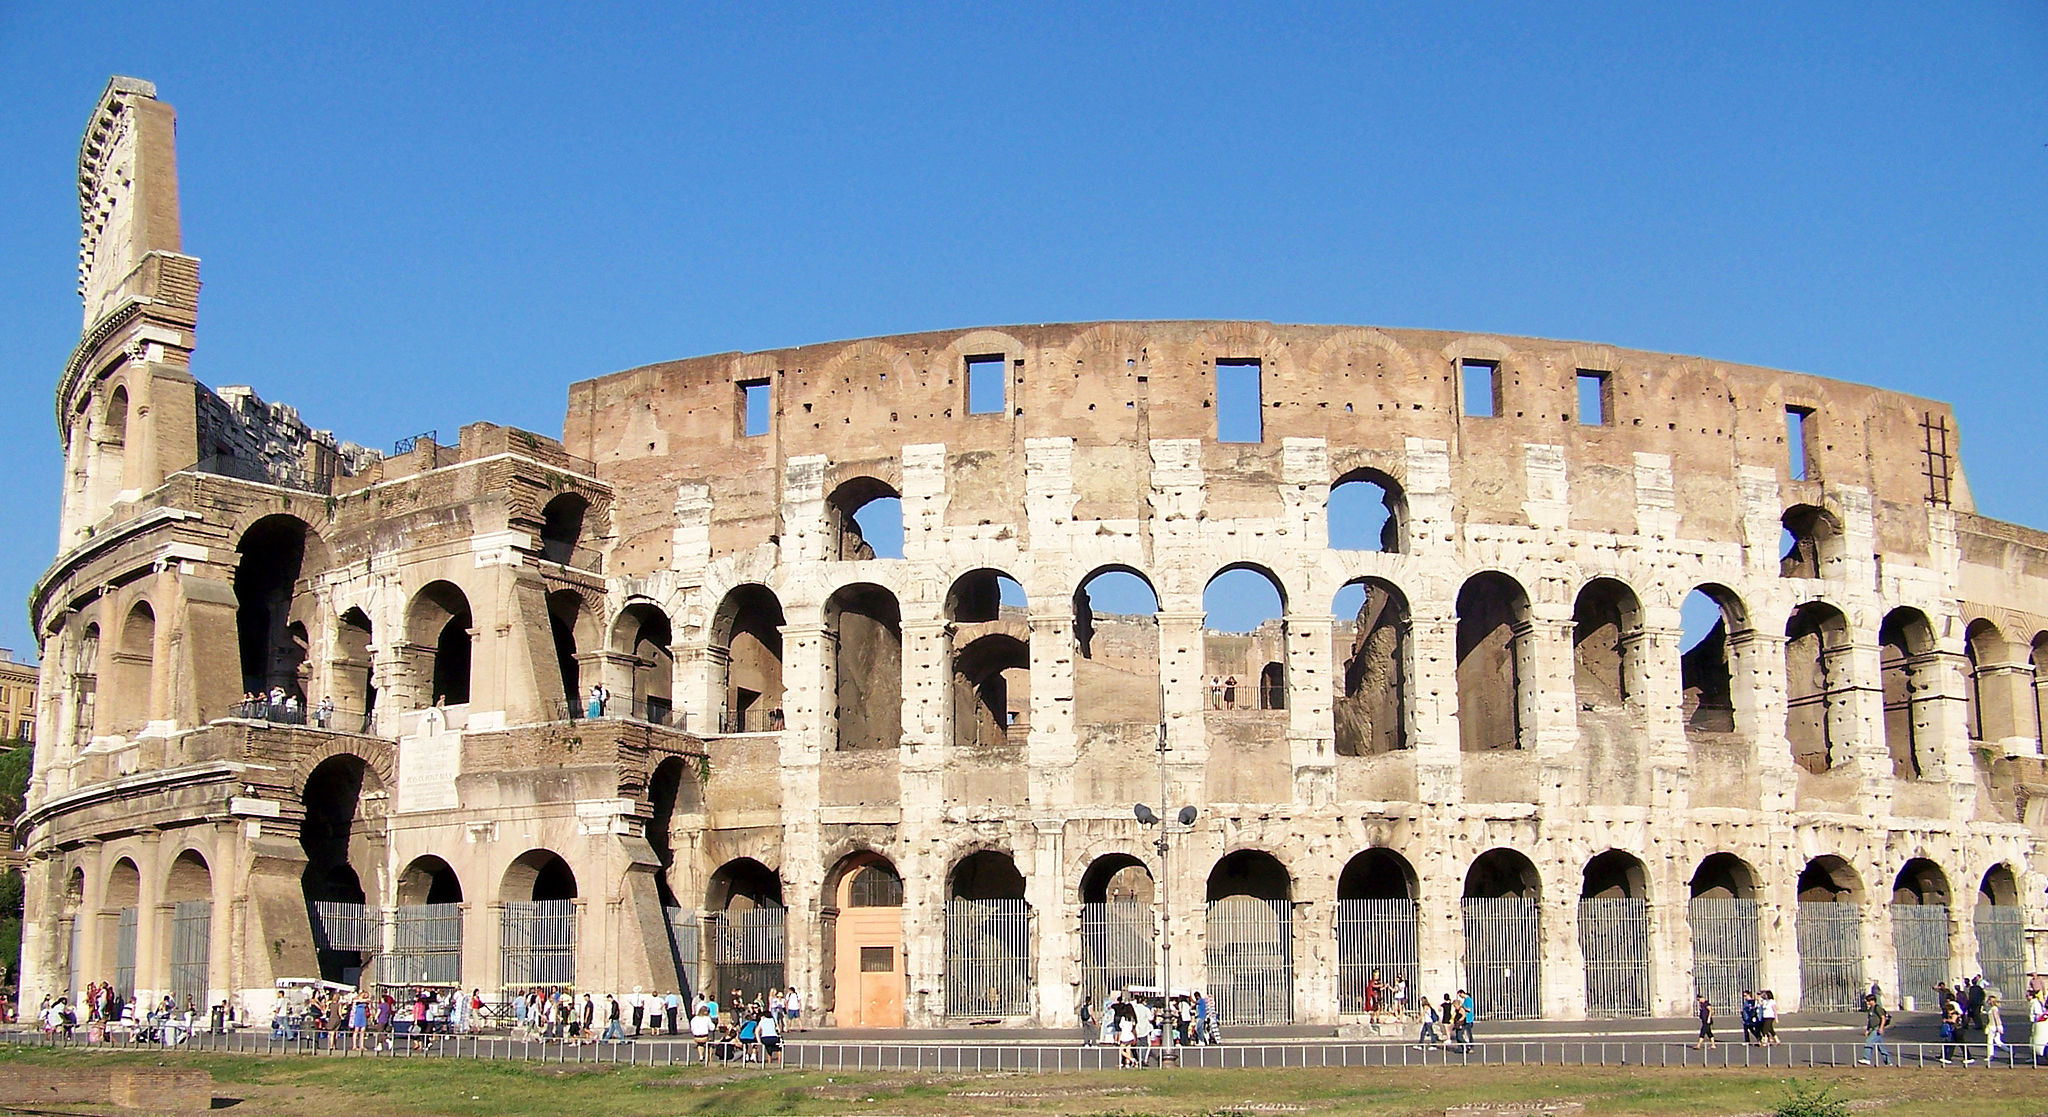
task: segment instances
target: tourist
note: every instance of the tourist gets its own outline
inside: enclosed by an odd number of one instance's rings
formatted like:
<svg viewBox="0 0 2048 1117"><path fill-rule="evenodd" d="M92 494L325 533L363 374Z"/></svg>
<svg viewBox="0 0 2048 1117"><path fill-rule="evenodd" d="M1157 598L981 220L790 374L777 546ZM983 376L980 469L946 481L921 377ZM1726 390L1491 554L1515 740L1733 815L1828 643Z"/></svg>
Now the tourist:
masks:
<svg viewBox="0 0 2048 1117"><path fill-rule="evenodd" d="M713 1033L714 1025L708 1006L700 1006L690 1020L690 1032L696 1047L697 1061L706 1066L709 1062L709 1044Z"/></svg>
<svg viewBox="0 0 2048 1117"><path fill-rule="evenodd" d="M1223 706L1223 682L1221 676L1212 674L1209 679L1210 709L1220 710Z"/></svg>
<svg viewBox="0 0 2048 1117"><path fill-rule="evenodd" d="M1138 1065L1133 1045L1137 1037L1137 1019L1134 1007L1122 994L1118 994L1111 1007L1111 1017L1114 1021L1114 1040L1119 1052L1119 1066L1128 1068Z"/></svg>
<svg viewBox="0 0 2048 1117"><path fill-rule="evenodd" d="M1092 996L1084 996L1077 1009L1083 1046L1093 1045L1096 1033Z"/></svg>
<svg viewBox="0 0 2048 1117"><path fill-rule="evenodd" d="M1963 1017L1957 1001L1951 998L1942 1003L1939 1032L1942 1043L1942 1053L1938 1062L1946 1065L1958 1058L1967 1058L1967 1053L1964 1046Z"/></svg>
<svg viewBox="0 0 2048 1117"><path fill-rule="evenodd" d="M1476 1003L1473 995L1463 989L1459 991L1460 1005L1459 1027L1462 1032L1463 1044L1468 1047L1474 1043L1474 1028L1476 1021Z"/></svg>
<svg viewBox="0 0 2048 1117"><path fill-rule="evenodd" d="M757 1027L756 1035L763 1052L763 1063L781 1066L783 1061L782 1049L783 1045L781 1025L772 1014L762 1018Z"/></svg>
<svg viewBox="0 0 2048 1117"><path fill-rule="evenodd" d="M769 993L767 1005L768 1011L768 1017L776 1022L779 1033L786 1018L786 998L781 988L772 988Z"/></svg>
<svg viewBox="0 0 2048 1117"><path fill-rule="evenodd" d="M1864 996L1864 1012L1866 1019L1866 1037L1862 1056L1857 1060L1859 1065L1892 1065L1893 1059L1884 1037L1891 1018L1883 1008L1874 982L1873 991Z"/></svg>
<svg viewBox="0 0 2048 1117"><path fill-rule="evenodd" d="M622 1008L615 995L608 992L605 1013L605 1024L601 1039L606 1042L617 1043L625 1039L622 1023Z"/></svg>
<svg viewBox="0 0 2048 1117"><path fill-rule="evenodd" d="M330 728L335 707L331 697L323 696L315 711L316 726L323 729Z"/></svg>
<svg viewBox="0 0 2048 1117"><path fill-rule="evenodd" d="M1424 997L1421 1006L1421 1024L1415 1047L1420 1050L1432 1045L1441 1046L1444 1040L1438 1026L1441 1020L1438 1009Z"/></svg>
<svg viewBox="0 0 2048 1117"><path fill-rule="evenodd" d="M1758 1025L1761 1044L1765 1046L1777 1045L1782 1042L1777 1035L1776 1029L1778 1016L1778 1007L1774 991L1767 989L1761 992L1758 999Z"/></svg>
<svg viewBox="0 0 2048 1117"><path fill-rule="evenodd" d="M2036 987L2029 994L2027 1013L2030 1024L2029 1037L2029 1048L2031 1061L2038 1065L2048 1060L2048 1002L2040 988Z"/></svg>
<svg viewBox="0 0 2048 1117"><path fill-rule="evenodd" d="M1391 1008L1397 1025L1405 1025L1407 1004L1409 999L1409 988L1408 979L1405 974L1396 977L1392 989L1392 1003Z"/></svg>
<svg viewBox="0 0 2048 1117"><path fill-rule="evenodd" d="M1234 675L1226 677L1223 688L1223 702L1225 710L1234 709L1235 693L1237 686L1237 681Z"/></svg>
<svg viewBox="0 0 2048 1117"><path fill-rule="evenodd" d="M800 1020L804 1004L803 999L797 988L793 986L788 989L785 1001L787 1019L793 1030L801 1031Z"/></svg>
<svg viewBox="0 0 2048 1117"><path fill-rule="evenodd" d="M1384 989L1381 974L1378 969L1373 969L1363 991L1363 1008L1373 1029L1377 1031L1380 1022L1381 1002Z"/></svg>
<svg viewBox="0 0 2048 1117"><path fill-rule="evenodd" d="M1982 1006L1985 1049L1984 1062L1987 1067L1993 1063L2000 1048L2011 1050L2005 1039L2000 996L1996 993L1987 993Z"/></svg>
<svg viewBox="0 0 2048 1117"><path fill-rule="evenodd" d="M1714 1012L1711 1001L1703 992L1696 996L1695 1014L1699 1022L1698 1038L1693 1046L1696 1049L1704 1049L1718 1045L1713 1032Z"/></svg>

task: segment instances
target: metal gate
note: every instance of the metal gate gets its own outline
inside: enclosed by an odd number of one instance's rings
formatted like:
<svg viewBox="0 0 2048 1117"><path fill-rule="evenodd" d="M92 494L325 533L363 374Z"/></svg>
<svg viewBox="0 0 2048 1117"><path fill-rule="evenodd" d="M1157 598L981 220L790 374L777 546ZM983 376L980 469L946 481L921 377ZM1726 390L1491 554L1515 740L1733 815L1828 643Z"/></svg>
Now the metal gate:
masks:
<svg viewBox="0 0 2048 1117"><path fill-rule="evenodd" d="M391 952L380 968L379 980L395 983L461 984L462 907L460 903L400 905L393 909L393 944Z"/></svg>
<svg viewBox="0 0 2048 1117"><path fill-rule="evenodd" d="M1949 908L1945 905L1893 904L1890 909L1900 997L1914 997L1919 1005L1936 1006L1934 985L1951 981L1953 964L1950 947Z"/></svg>
<svg viewBox="0 0 2048 1117"><path fill-rule="evenodd" d="M212 903L209 899L177 902L173 910L170 979L171 991L176 1003L181 1009L188 1003L201 1010L208 1009L210 946Z"/></svg>
<svg viewBox="0 0 2048 1117"><path fill-rule="evenodd" d="M698 978L701 961L701 938L699 917L697 912L679 907L665 907L664 912L678 983L677 989L685 1006L692 1004L700 988Z"/></svg>
<svg viewBox="0 0 2048 1117"><path fill-rule="evenodd" d="M1030 949L1030 909L1025 899L1017 898L969 900L949 899L946 910L946 1011L949 1016L968 1017L1025 1016L1031 1012Z"/></svg>
<svg viewBox="0 0 2048 1117"><path fill-rule="evenodd" d="M1344 1013L1365 1013L1365 992L1375 970L1389 988L1402 976L1408 980L1410 1007L1420 1003L1417 927L1417 903L1408 899L1354 900L1338 900L1336 911L1338 958L1338 1011Z"/></svg>
<svg viewBox="0 0 2048 1117"><path fill-rule="evenodd" d="M1975 918L1979 949L1979 969L2008 1002L2017 1003L2025 986L2026 970L2024 959L2023 909L2015 905L1983 905L1976 908Z"/></svg>
<svg viewBox="0 0 2048 1117"><path fill-rule="evenodd" d="M379 909L360 904L319 901L313 904L313 934L316 949L324 951L352 951L376 953L382 950L382 913Z"/></svg>
<svg viewBox="0 0 2048 1117"><path fill-rule="evenodd" d="M126 907L119 910L116 934L116 950L113 982L117 996L124 1002L134 999L137 946L138 908Z"/></svg>
<svg viewBox="0 0 2048 1117"><path fill-rule="evenodd" d="M1798 909L1797 928L1800 956L1802 1011L1849 1011L1860 1007L1863 982L1861 927L1862 907L1858 904L1829 902L1801 902Z"/></svg>
<svg viewBox="0 0 2048 1117"><path fill-rule="evenodd" d="M1578 932L1584 966L1586 1011L1589 1016L1610 1017L1648 1016L1650 1009L1650 976L1647 901L1629 898L1581 899L1578 910Z"/></svg>
<svg viewBox="0 0 2048 1117"><path fill-rule="evenodd" d="M1713 1005L1725 1009L1736 1007L1742 991L1760 989L1761 960L1758 901L1737 899L1693 899L1689 906L1688 919L1692 942L1694 992L1707 996Z"/></svg>
<svg viewBox="0 0 2048 1117"><path fill-rule="evenodd" d="M786 908L766 907L749 910L717 912L708 916L713 928L715 979L724 988L713 993L738 989L747 1001L759 1000L765 1003L770 992L785 987L786 931Z"/></svg>
<svg viewBox="0 0 2048 1117"><path fill-rule="evenodd" d="M507 902L503 906L501 968L501 986L506 989L519 989L537 986L575 986L575 900Z"/></svg>
<svg viewBox="0 0 2048 1117"><path fill-rule="evenodd" d="M1516 898L1467 898L1463 899L1464 951L1467 990L1473 998L1476 1017L1499 1019L1532 1019L1541 1015L1540 942L1540 914L1537 900Z"/></svg>
<svg viewBox="0 0 2048 1117"><path fill-rule="evenodd" d="M1210 902L1207 912L1206 945L1208 984L1219 1022L1226 1025L1292 1024L1293 951L1290 901L1236 896Z"/></svg>
<svg viewBox="0 0 2048 1117"><path fill-rule="evenodd" d="M1082 956L1082 995L1093 998L1097 1006L1107 1005L1116 993L1131 985L1152 985L1158 981L1154 905L1133 899L1082 904L1081 936Z"/></svg>

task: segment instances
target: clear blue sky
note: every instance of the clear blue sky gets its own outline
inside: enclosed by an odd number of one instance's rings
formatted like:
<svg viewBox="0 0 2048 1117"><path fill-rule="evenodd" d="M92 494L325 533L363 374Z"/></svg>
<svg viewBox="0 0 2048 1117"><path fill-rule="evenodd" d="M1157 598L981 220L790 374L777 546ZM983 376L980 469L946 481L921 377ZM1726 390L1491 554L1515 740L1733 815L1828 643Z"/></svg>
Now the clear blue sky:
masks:
<svg viewBox="0 0 2048 1117"><path fill-rule="evenodd" d="M1987 514L2048 527L2039 448L2048 346L2048 4L1734 5L1009 5L680 6L348 4L318 15L289 4L92 4L3 0L0 30L0 365L11 405L0 416L11 546L0 565L1 644L32 648L20 601L53 552L59 461L49 393L77 334L75 148L92 101L111 72L149 78L179 111L185 246L204 261L197 375L299 405L310 422L371 445L483 418L558 433L570 381L660 359L932 328L1068 319L1221 317L1442 328L1587 339L1837 376L1954 401L1975 496Z"/></svg>

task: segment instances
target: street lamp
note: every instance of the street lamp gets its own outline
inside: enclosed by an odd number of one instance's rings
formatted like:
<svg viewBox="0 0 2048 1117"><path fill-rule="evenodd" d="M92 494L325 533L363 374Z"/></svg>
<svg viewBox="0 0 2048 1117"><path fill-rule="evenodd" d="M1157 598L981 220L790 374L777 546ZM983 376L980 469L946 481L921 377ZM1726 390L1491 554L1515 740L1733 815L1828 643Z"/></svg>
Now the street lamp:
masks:
<svg viewBox="0 0 2048 1117"><path fill-rule="evenodd" d="M1160 872L1158 895L1160 914L1160 961L1162 998L1167 1018L1163 1029L1162 1062L1176 1061L1176 1020L1172 1008L1170 924L1170 873L1168 867L1169 834L1173 833L1170 820L1143 803L1136 803L1133 809L1135 819L1144 826L1158 825L1159 830L1153 844L1159 858ZM1167 795L1166 754L1168 750L1165 721L1159 724L1157 747L1159 759L1162 810L1166 809ZM1182 807L1171 821L1178 821L1183 833L1197 818L1197 809L1191 805Z"/></svg>

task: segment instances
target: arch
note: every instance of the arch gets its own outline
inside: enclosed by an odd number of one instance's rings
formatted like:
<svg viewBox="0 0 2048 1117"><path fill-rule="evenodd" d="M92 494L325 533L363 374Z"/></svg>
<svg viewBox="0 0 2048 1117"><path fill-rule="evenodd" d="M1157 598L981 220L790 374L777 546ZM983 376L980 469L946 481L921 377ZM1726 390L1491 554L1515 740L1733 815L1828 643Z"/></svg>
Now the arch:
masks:
<svg viewBox="0 0 2048 1117"><path fill-rule="evenodd" d="M1680 608L1687 636L1691 638L1697 614L1711 615L1713 623L1681 650L1682 713L1687 734L1751 733L1752 713L1747 703L1736 704L1737 679L1747 683L1751 666L1748 662L1751 632L1748 611L1739 595L1722 584L1706 583L1692 588Z"/></svg>
<svg viewBox="0 0 2048 1117"><path fill-rule="evenodd" d="M1073 596L1076 649L1074 715L1078 725L1155 726L1161 718L1158 595L1150 580L1129 565L1109 564L1093 570L1079 582Z"/></svg>
<svg viewBox="0 0 2048 1117"><path fill-rule="evenodd" d="M1505 574L1490 571L1472 575L1461 588L1456 603L1457 705L1461 748L1467 752L1522 748L1522 679L1529 675L1527 670L1529 599L1520 584Z"/></svg>
<svg viewBox="0 0 2048 1117"><path fill-rule="evenodd" d="M681 814L700 815L703 810L702 787L696 774L680 756L668 756L655 765L648 782L650 813L645 832L660 868L656 875L657 889L664 908L680 907L669 878L675 859L673 834L676 815Z"/></svg>
<svg viewBox="0 0 2048 1117"><path fill-rule="evenodd" d="M2020 903L2018 876L2009 864L2001 862L1989 867L1981 878L1977 901L1981 905L2007 907L2017 907Z"/></svg>
<svg viewBox="0 0 2048 1117"><path fill-rule="evenodd" d="M1797 895L1801 903L1827 902L1861 904L1865 898L1864 887L1861 877L1847 861L1837 855L1822 855L1811 858L1803 868L1796 882Z"/></svg>
<svg viewBox="0 0 2048 1117"><path fill-rule="evenodd" d="M237 543L238 560L232 583L237 603L237 628L242 691L259 694L277 687L303 702L307 697L303 684L306 642L289 632L296 614L302 618L312 610L311 591L300 591L302 580L323 565L320 542L307 523L296 516L281 513L262 516L244 531Z"/></svg>
<svg viewBox="0 0 2048 1117"><path fill-rule="evenodd" d="M1476 857L1467 872L1461 904L1463 918L1465 984L1479 1014L1511 1019L1530 1018L1541 1013L1541 879L1528 856L1509 848L1493 848Z"/></svg>
<svg viewBox="0 0 2048 1117"><path fill-rule="evenodd" d="M157 626L155 612L147 600L137 600L123 619L114 657L114 680L113 695L115 716L110 728L117 732L132 733L143 728L160 708L155 689L155 658Z"/></svg>
<svg viewBox="0 0 2048 1117"><path fill-rule="evenodd" d="M1908 859L1895 878L1891 902L1896 905L1948 906L1950 901L1950 886L1946 873L1932 860L1922 857Z"/></svg>
<svg viewBox="0 0 2048 1117"><path fill-rule="evenodd" d="M1797 880L1798 911L1796 929L1799 949L1802 1009L1810 1011L1848 1011L1860 1005L1864 986L1862 931L1863 882L1853 868L1838 855L1821 855L1808 860Z"/></svg>
<svg viewBox="0 0 2048 1117"><path fill-rule="evenodd" d="M1468 869L1463 894L1466 898L1488 899L1507 898L1538 900L1542 897L1540 875L1528 856L1516 850L1505 848L1494 848L1483 853L1473 861Z"/></svg>
<svg viewBox="0 0 2048 1117"><path fill-rule="evenodd" d="M833 893L840 908L882 907L893 908L903 906L903 880L892 862L887 858L869 851L861 851L844 857L832 875L837 882Z"/></svg>
<svg viewBox="0 0 2048 1117"><path fill-rule="evenodd" d="M622 610L612 626L611 647L614 652L627 656L631 672L629 716L657 724L670 724L673 720L674 670L673 629L668 614L650 601L636 601Z"/></svg>
<svg viewBox="0 0 2048 1117"><path fill-rule="evenodd" d="M857 476L843 482L825 499L829 557L843 561L855 561L879 558L900 559L904 556L904 527L900 493L886 482L872 476Z"/></svg>
<svg viewBox="0 0 2048 1117"><path fill-rule="evenodd" d="M1148 865L1135 855L1119 852L1097 856L1085 869L1080 882L1080 898L1083 905L1122 902L1141 904L1149 911L1155 900L1155 882Z"/></svg>
<svg viewBox="0 0 2048 1117"><path fill-rule="evenodd" d="M1647 871L1641 859L1626 851L1611 848L1590 859L1583 869L1577 928L1583 968L1585 1004L1589 1015L1607 1017L1629 1017L1649 1015L1651 1002L1649 926L1647 900Z"/></svg>
<svg viewBox="0 0 2048 1117"><path fill-rule="evenodd" d="M997 850L979 850L960 859L948 874L948 898L958 900L1024 899L1026 882L1009 853Z"/></svg>
<svg viewBox="0 0 2048 1117"><path fill-rule="evenodd" d="M1218 859L1207 878L1206 954L1216 1011L1222 1023L1263 1024L1292 1022L1293 1001L1292 880L1285 866L1273 854L1257 849L1237 849Z"/></svg>
<svg viewBox="0 0 2048 1117"><path fill-rule="evenodd" d="M113 917L113 934L103 936L101 955L102 972L110 975L116 992L124 1001L133 998L136 985L137 945L139 925L140 874L136 861L123 855L108 871L102 898L101 913Z"/></svg>
<svg viewBox="0 0 2048 1117"><path fill-rule="evenodd" d="M1028 727L1030 652L1028 644L1012 635L997 633L979 637L954 654L952 671L954 743L958 748L1020 743Z"/></svg>
<svg viewBox="0 0 2048 1117"><path fill-rule="evenodd" d="M1418 894L1418 877L1411 863L1399 852L1387 847L1373 847L1354 855L1344 866L1338 880L1337 898L1340 902L1348 900L1414 900Z"/></svg>
<svg viewBox="0 0 2048 1117"><path fill-rule="evenodd" d="M375 682L374 657L374 630L367 614L361 607L351 607L343 612L336 622L331 681L331 691L338 717L349 718L358 714L361 719L359 726L346 719L337 724L341 727L369 731L376 707L378 692Z"/></svg>
<svg viewBox="0 0 2048 1117"><path fill-rule="evenodd" d="M713 674L719 689L720 731L729 733L779 730L782 726L783 687L782 670L784 614L778 598L766 585L746 582L731 589L722 599L713 619L711 652L717 671Z"/></svg>
<svg viewBox="0 0 2048 1117"><path fill-rule="evenodd" d="M2001 862L1988 868L1980 882L1974 913L1979 969L1993 987L2007 991L2023 989L2027 970L2025 956L2024 913L2020 902L2019 879L2011 865Z"/></svg>
<svg viewBox="0 0 2048 1117"><path fill-rule="evenodd" d="M1367 756L1409 747L1405 696L1411 667L1410 614L1407 598L1391 582L1369 577L1348 581L1333 601L1333 658L1340 666L1340 690L1333 705L1334 746L1339 756ZM1347 607L1353 597L1357 602L1355 609Z"/></svg>
<svg viewBox="0 0 2048 1117"><path fill-rule="evenodd" d="M1210 680L1211 708L1236 709L1285 709L1287 640L1285 589L1272 570L1254 563L1240 562L1225 566L1212 576L1204 589L1204 671ZM1270 687L1266 678L1267 668L1274 669Z"/></svg>
<svg viewBox="0 0 2048 1117"><path fill-rule="evenodd" d="M566 492L552 498L542 510L542 525L540 535L542 559L566 565L573 563L584 533L585 519L590 508L589 500L578 493Z"/></svg>
<svg viewBox="0 0 2048 1117"><path fill-rule="evenodd" d="M1647 870L1641 859L1629 852L1611 848L1588 860L1583 870L1581 899L1618 899L1647 900Z"/></svg>
<svg viewBox="0 0 2048 1117"><path fill-rule="evenodd" d="M1952 978L1954 971L1949 880L1941 868L1930 859L1917 857L1907 860L1894 881L1889 911L1898 985L1901 996L1917 996Z"/></svg>
<svg viewBox="0 0 2048 1117"><path fill-rule="evenodd" d="M841 587L828 598L824 611L836 699L833 721L836 747L841 750L894 749L901 744L903 650L900 607L891 591L871 583L857 583Z"/></svg>
<svg viewBox="0 0 2048 1117"><path fill-rule="evenodd" d="M1616 579L1603 577L1590 580L1580 591L1575 601L1573 643L1575 692L1580 710L1620 707L1641 690L1641 604L1633 589Z"/></svg>
<svg viewBox="0 0 2048 1117"><path fill-rule="evenodd" d="M1927 772L1933 757L1927 753L1935 737L1928 723L1931 701L1936 698L1936 648L1932 625L1922 611L1905 606L1888 612L1881 623L1879 636L1885 736L1895 779L1919 779Z"/></svg>
<svg viewBox="0 0 2048 1117"><path fill-rule="evenodd" d="M742 857L727 861L712 874L707 887L705 901L712 940L710 955L716 970L706 975L710 989L736 991L735 1000L765 1002L770 993L785 986L787 917L780 875L754 858Z"/></svg>
<svg viewBox="0 0 2048 1117"><path fill-rule="evenodd" d="M1781 517L1781 546L1780 576L1790 578L1820 578L1828 561L1836 557L1841 533L1840 523L1832 514L1818 506L1801 503L1788 508Z"/></svg>
<svg viewBox="0 0 2048 1117"><path fill-rule="evenodd" d="M611 712L601 708L592 710L584 706L585 689L582 683L582 652L595 646L593 630L595 623L581 593L570 588L550 592L545 599L557 669L565 704L565 715L571 717L584 712L599 716Z"/></svg>
<svg viewBox="0 0 2048 1117"><path fill-rule="evenodd" d="M946 619L956 624L984 623L1002 621L1024 622L1028 616L1028 601L1020 583L1006 572L995 568L977 568L956 578L948 590L945 602Z"/></svg>
<svg viewBox="0 0 2048 1117"><path fill-rule="evenodd" d="M1795 608L1787 622L1785 652L1786 733L1796 763L1811 772L1822 773L1833 767L1838 694L1853 685L1847 670L1836 663L1838 656L1849 649L1849 628L1842 611L1824 602L1812 601Z"/></svg>
<svg viewBox="0 0 2048 1117"><path fill-rule="evenodd" d="M1969 674L1967 715L1971 739L1994 743L2022 735L2021 711L2033 706L2034 698L2021 692L2032 689L2030 662L2017 655L1996 623L1981 617L1970 622L1965 631L1965 651Z"/></svg>
<svg viewBox="0 0 2048 1117"><path fill-rule="evenodd" d="M1361 467L1346 472L1333 483L1326 502L1329 544L1332 549L1397 553L1407 550L1407 505L1405 494L1397 481L1389 475L1376 469Z"/></svg>
<svg viewBox="0 0 2048 1117"><path fill-rule="evenodd" d="M354 844L367 836L359 818L366 782L373 791L372 775L364 759L351 753L337 753L317 764L299 790L304 813L300 826L300 843L308 863L302 874L302 886L307 903L328 902L362 905L367 895L353 863Z"/></svg>
<svg viewBox="0 0 2048 1117"><path fill-rule="evenodd" d="M442 580L428 583L415 596L407 611L407 640L425 651L427 662L419 673L429 685L427 697L431 705L462 705L471 700L472 629L474 625L467 595L455 583Z"/></svg>
<svg viewBox="0 0 2048 1117"><path fill-rule="evenodd" d="M168 986L177 1004L199 1011L211 1003L210 964L212 921L212 876L206 859L197 849L185 848L171 862L162 894L173 915L164 930L163 957L169 959Z"/></svg>
<svg viewBox="0 0 2048 1117"><path fill-rule="evenodd" d="M821 996L825 1010L833 1011L843 1026L900 1027L904 1021L903 1008L907 994L907 968L903 956L903 881L892 862L876 853L862 849L841 858L827 878L827 894L833 904L821 913L823 958L832 960L823 977Z"/></svg>
<svg viewBox="0 0 2048 1117"><path fill-rule="evenodd" d="M423 855L413 859L398 876L395 897L398 905L408 906L463 903L464 895L458 874L447 861L437 855Z"/></svg>
<svg viewBox="0 0 2048 1117"><path fill-rule="evenodd" d="M1737 855L1727 852L1716 852L1702 860L1689 882L1690 896L1694 899L1737 900L1756 900L1759 895L1758 879L1754 868Z"/></svg>
<svg viewBox="0 0 2048 1117"><path fill-rule="evenodd" d="M1694 990L1715 1005L1736 1005L1742 992L1760 989L1762 972L1760 914L1756 872L1744 859L1726 851L1711 854L1701 861L1689 883L1688 922L1691 940Z"/></svg>
<svg viewBox="0 0 2048 1117"><path fill-rule="evenodd" d="M523 853L509 864L501 880L499 899L504 902L541 902L573 900L578 897L576 878L567 860L552 850L534 849Z"/></svg>
<svg viewBox="0 0 2048 1117"><path fill-rule="evenodd" d="M1025 898L1025 880L1007 852L984 849L961 857L948 874L945 941L946 957L946 1011L949 1016L1005 1017L1026 1015L1030 1010L1030 910Z"/></svg>
<svg viewBox="0 0 2048 1117"><path fill-rule="evenodd" d="M1270 852L1254 849L1239 849L1226 854L1215 863L1207 878L1206 897L1210 903L1235 897L1245 897L1265 901L1291 901L1292 879L1284 864Z"/></svg>
<svg viewBox="0 0 2048 1117"><path fill-rule="evenodd" d="M1157 983L1156 883L1146 863L1130 853L1113 852L1096 857L1083 872L1079 886L1081 905L1081 993L1105 1009L1116 994L1131 985Z"/></svg>
<svg viewBox="0 0 2048 1117"><path fill-rule="evenodd" d="M714 871L707 886L705 903L708 910L734 912L784 908L783 885L779 874L754 858L740 857L727 861Z"/></svg>
<svg viewBox="0 0 2048 1117"><path fill-rule="evenodd" d="M98 441L102 449L110 451L120 451L125 449L131 409L130 397L125 385L116 385L108 396L106 405L100 414L100 425Z"/></svg>
<svg viewBox="0 0 2048 1117"><path fill-rule="evenodd" d="M1419 989L1418 880L1413 866L1397 850L1375 846L1353 856L1338 875L1336 925L1338 952L1338 999L1340 1012L1379 1014L1390 1008L1393 988L1404 980L1410 993L1409 1004L1417 1004L1423 995Z"/></svg>

